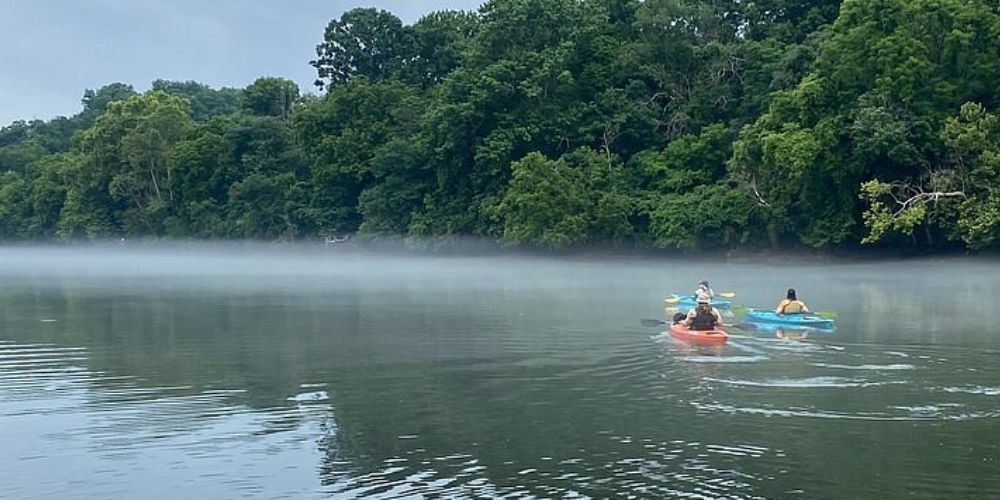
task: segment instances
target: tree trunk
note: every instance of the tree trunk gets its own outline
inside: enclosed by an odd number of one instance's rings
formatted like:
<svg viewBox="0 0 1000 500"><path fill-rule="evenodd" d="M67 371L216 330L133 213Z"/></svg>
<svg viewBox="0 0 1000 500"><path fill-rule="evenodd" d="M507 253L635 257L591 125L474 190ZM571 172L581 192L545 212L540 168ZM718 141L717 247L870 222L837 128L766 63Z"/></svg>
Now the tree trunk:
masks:
<svg viewBox="0 0 1000 500"><path fill-rule="evenodd" d="M151 163L149 171L156 195L158 200L162 202L162 196L158 185L157 178L155 173L154 164Z"/></svg>
<svg viewBox="0 0 1000 500"><path fill-rule="evenodd" d="M150 233L156 236L156 232L147 217L146 212L141 202L139 197L130 190L129 193L130 196L138 207L141 219L150 231Z"/></svg>
<svg viewBox="0 0 1000 500"><path fill-rule="evenodd" d="M166 169L167 174L167 178L168 186L167 184L168 196L168 200L172 203L174 199L172 189L172 169L168 166Z"/></svg>

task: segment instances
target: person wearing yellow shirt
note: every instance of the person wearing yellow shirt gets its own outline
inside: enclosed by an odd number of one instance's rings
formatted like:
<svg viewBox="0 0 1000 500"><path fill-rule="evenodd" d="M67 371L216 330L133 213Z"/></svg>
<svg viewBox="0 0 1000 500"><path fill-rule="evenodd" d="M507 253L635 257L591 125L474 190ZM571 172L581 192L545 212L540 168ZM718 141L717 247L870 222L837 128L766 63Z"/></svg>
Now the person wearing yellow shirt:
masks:
<svg viewBox="0 0 1000 500"><path fill-rule="evenodd" d="M806 304L802 301L797 299L796 289L790 288L787 291L786 298L780 302L775 310L775 314L805 314L810 312Z"/></svg>

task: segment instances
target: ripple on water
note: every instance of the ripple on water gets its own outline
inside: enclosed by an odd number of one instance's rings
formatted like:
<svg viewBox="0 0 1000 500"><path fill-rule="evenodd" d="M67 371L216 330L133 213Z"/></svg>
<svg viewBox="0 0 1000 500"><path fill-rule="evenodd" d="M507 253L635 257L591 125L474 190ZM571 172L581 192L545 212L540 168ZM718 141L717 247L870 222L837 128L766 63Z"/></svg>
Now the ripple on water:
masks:
<svg viewBox="0 0 1000 500"><path fill-rule="evenodd" d="M821 376L799 379L770 379L757 381L732 379L705 378L705 380L729 385L774 388L859 388L895 384L903 384L903 381L885 382L874 382L863 379L858 379L839 377L825 377Z"/></svg>
<svg viewBox="0 0 1000 500"><path fill-rule="evenodd" d="M875 364L853 365L848 365L824 363L810 363L812 366L824 368L847 370L881 371L890 371L911 370L915 369L915 365L905 364L891 364L883 365Z"/></svg>
<svg viewBox="0 0 1000 500"><path fill-rule="evenodd" d="M965 410L963 405L949 403L934 405L908 406L894 406L886 407L885 411L857 412L848 412L792 407L786 408L741 406L712 403L691 402L692 406L703 411L737 414L759 415L768 417L805 418L841 420L894 421L961 421L1000 418L1000 410L985 410L971 411Z"/></svg>
<svg viewBox="0 0 1000 500"><path fill-rule="evenodd" d="M691 402L692 406L703 411L718 412L732 414L742 414L757 415L769 417L797 417L825 419L869 420L876 421L899 420L913 420L913 418L896 417L879 413L849 413L801 408L794 408L749 407L711 403L705 403Z"/></svg>
<svg viewBox="0 0 1000 500"><path fill-rule="evenodd" d="M718 498L754 498L755 485L766 478L749 473L736 464L782 456L782 451L754 444L686 442L681 440L661 441L649 438L620 436L600 431L597 435L626 447L617 451L579 450L581 456L560 459L544 456L529 460L509 460L486 467L470 455L455 455L430 459L415 450L407 450L400 456L384 460L383 466L361 473L357 471L332 471L333 480L328 489L329 493L343 497L393 498L406 496L463 497L530 497L581 498L604 497L616 494L641 497Z"/></svg>
<svg viewBox="0 0 1000 500"><path fill-rule="evenodd" d="M770 359L766 356L683 356L675 358L681 361L693 363L704 363L708 364L713 363L758 363Z"/></svg>
<svg viewBox="0 0 1000 500"><path fill-rule="evenodd" d="M946 387L942 389L944 392L953 393L959 393L977 395L996 396L1000 396L1000 387L969 386L965 387Z"/></svg>
<svg viewBox="0 0 1000 500"><path fill-rule="evenodd" d="M287 398L288 401L293 401L301 403L306 403L326 401L330 399L326 391L315 391L313 392L301 393Z"/></svg>
<svg viewBox="0 0 1000 500"><path fill-rule="evenodd" d="M184 483L173 485L179 496L198 491L196 496L215 497L244 493L260 497L265 488L272 488L273 498L282 496L263 480L279 467L293 489L284 497L299 498L315 476L314 465L318 459L312 446L302 447L330 430L328 406L314 405L266 408L251 408L241 403L245 389L201 389L187 385L142 385L142 380L129 376L116 376L86 368L89 350L38 344L29 345L0 342L0 431L4 459L11 459L3 474L16 480L12 486L0 480L0 497L20 498L18 481L31 485L31 494L40 498L62 498L69 487L78 495L106 498L122 497L125 491L144 491L149 475L140 474L143 469L169 471L172 476L187 478ZM247 457L235 475L232 457ZM49 474L53 464L63 469L60 475ZM88 460L75 460L82 453Z"/></svg>

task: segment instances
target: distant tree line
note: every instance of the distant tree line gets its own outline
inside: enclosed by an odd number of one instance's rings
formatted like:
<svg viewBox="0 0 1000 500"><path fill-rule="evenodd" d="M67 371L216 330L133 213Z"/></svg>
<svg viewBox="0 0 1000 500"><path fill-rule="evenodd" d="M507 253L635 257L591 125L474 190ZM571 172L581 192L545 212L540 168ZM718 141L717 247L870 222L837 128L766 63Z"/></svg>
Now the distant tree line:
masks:
<svg viewBox="0 0 1000 500"><path fill-rule="evenodd" d="M18 121L0 130L0 239L8 241L97 239L126 237L297 240L349 232L364 237L450 238L476 235L519 246L561 248L595 244L695 250L746 247L848 247L860 245L997 248L1000 237L1000 0L489 0L476 12L434 12L407 26L388 11L354 9L329 23L314 59L320 96L304 95L292 80L265 77L242 89L213 89L195 82L156 81L145 94L118 82L84 94L81 113L46 121Z"/></svg>

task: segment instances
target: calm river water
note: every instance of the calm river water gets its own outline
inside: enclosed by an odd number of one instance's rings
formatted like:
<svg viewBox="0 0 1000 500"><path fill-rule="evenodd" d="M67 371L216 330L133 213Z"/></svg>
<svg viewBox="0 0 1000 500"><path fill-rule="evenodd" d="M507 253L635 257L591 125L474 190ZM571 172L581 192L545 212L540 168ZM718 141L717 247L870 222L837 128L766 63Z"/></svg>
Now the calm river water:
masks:
<svg viewBox="0 0 1000 500"><path fill-rule="evenodd" d="M997 325L1000 262L956 259L861 263L742 263L595 259L409 258L284 250L264 252L204 247L166 250L0 249L0 498L133 498L522 497L863 498L984 498L1000 493L1000 329ZM725 348L697 348L638 325L641 317L665 317L663 298L671 291L690 292L703 277L750 306L772 307L792 285L812 308L839 310L838 328L832 333L810 332L803 340L766 331L739 332Z"/></svg>

